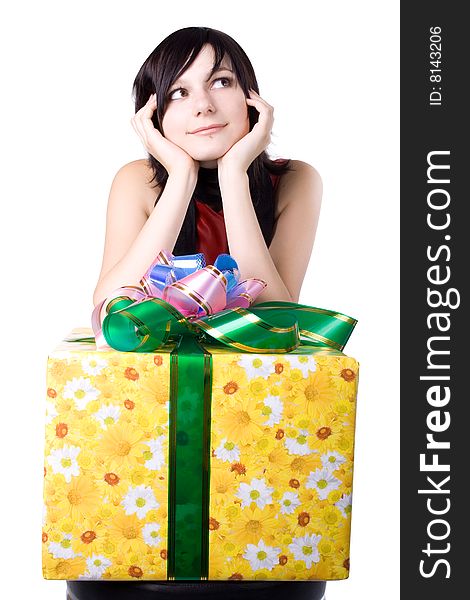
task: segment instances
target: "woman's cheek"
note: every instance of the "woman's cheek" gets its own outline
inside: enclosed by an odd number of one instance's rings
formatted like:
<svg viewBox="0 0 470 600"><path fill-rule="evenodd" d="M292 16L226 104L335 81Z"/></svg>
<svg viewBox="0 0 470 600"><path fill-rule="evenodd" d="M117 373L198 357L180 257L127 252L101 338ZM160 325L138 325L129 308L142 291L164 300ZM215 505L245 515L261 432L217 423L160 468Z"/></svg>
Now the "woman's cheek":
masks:
<svg viewBox="0 0 470 600"><path fill-rule="evenodd" d="M178 125L178 121L177 117L171 114L168 110L162 120L162 129L164 137L169 140L173 142L177 142L182 136L185 132L181 130L181 125Z"/></svg>
<svg viewBox="0 0 470 600"><path fill-rule="evenodd" d="M245 118L240 118L239 122L240 124L238 128L237 129L237 141L242 138L246 135L248 134L250 129L249 120L247 116L243 117Z"/></svg>
<svg viewBox="0 0 470 600"><path fill-rule="evenodd" d="M244 105L240 107L237 122L240 123L240 127L241 137L249 133L250 127L249 118L248 107L245 102Z"/></svg>

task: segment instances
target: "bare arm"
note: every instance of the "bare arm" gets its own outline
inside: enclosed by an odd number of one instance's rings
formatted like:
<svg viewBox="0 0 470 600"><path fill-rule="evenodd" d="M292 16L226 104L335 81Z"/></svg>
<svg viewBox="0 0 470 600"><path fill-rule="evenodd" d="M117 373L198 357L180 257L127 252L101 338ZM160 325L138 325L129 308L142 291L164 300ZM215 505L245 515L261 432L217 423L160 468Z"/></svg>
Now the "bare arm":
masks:
<svg viewBox="0 0 470 600"><path fill-rule="evenodd" d="M124 166L117 173L113 181L108 201L105 244L101 272L93 296L93 302L95 306L109 295L114 290L125 285L138 285L140 280L155 258L162 249L172 250L178 237L197 179L197 174L186 170L171 173L161 197L148 218L145 209L145 201L146 185L141 166L135 161Z"/></svg>
<svg viewBox="0 0 470 600"><path fill-rule="evenodd" d="M269 248L269 253L278 273L289 292L291 301L298 302L301 289L311 256L320 214L323 187L322 180L317 170L307 163L300 161L293 161L296 170L283 175L279 184L278 202L281 209L275 225L275 232ZM255 301L260 302L277 299L266 289Z"/></svg>
<svg viewBox="0 0 470 600"><path fill-rule="evenodd" d="M293 161L295 170L282 176L279 187L278 202L281 209L275 225L274 236L268 250L259 226L249 192L248 178L246 173L234 173L229 170L221 172L221 186L229 247L240 268L241 278L256 277L267 281L267 287L257 298L255 304L272 300L297 302L312 250L320 211L322 192L322 183L318 172L309 164L298 161Z"/></svg>

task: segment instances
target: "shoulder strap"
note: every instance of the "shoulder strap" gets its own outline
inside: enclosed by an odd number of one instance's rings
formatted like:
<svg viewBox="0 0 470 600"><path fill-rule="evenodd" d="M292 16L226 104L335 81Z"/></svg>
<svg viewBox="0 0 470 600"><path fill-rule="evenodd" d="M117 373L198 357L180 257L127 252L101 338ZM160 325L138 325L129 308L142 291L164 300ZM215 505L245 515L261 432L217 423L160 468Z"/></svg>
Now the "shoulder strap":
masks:
<svg viewBox="0 0 470 600"><path fill-rule="evenodd" d="M278 184L279 181L281 177L281 175L277 174L270 174L270 176L272 183L273 187L273 191L276 191Z"/></svg>
<svg viewBox="0 0 470 600"><path fill-rule="evenodd" d="M276 191L279 181L282 175L278 174L274 174L270 173L270 175L273 187L273 191ZM279 163L287 163L288 159L283 158L279 158L274 160L274 162Z"/></svg>

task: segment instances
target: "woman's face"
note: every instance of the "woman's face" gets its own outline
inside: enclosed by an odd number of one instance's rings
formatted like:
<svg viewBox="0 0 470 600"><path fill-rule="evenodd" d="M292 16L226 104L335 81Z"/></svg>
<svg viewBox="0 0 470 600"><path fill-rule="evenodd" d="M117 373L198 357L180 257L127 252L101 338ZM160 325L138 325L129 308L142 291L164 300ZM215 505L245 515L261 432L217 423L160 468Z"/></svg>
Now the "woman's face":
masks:
<svg viewBox="0 0 470 600"><path fill-rule="evenodd" d="M224 155L236 142L249 132L248 107L244 93L231 69L230 61L224 57L218 70L209 78L215 59L212 46L206 44L189 68L169 88L169 102L162 121L163 132L165 137L183 149L195 160L199 161L202 167L212 168L217 166L217 159ZM197 132L201 128L206 128L214 125L218 127Z"/></svg>

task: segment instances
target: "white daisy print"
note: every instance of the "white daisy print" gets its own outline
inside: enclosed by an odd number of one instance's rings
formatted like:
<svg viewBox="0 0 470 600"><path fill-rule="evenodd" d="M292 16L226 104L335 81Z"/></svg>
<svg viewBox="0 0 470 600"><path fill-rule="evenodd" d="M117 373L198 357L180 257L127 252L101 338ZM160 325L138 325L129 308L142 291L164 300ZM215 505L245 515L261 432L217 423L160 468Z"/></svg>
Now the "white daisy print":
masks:
<svg viewBox="0 0 470 600"><path fill-rule="evenodd" d="M159 436L157 439L150 440L145 444L149 446L149 450L144 452L145 467L148 469L157 471L161 469L165 462L165 459L162 446L162 443L164 436Z"/></svg>
<svg viewBox="0 0 470 600"><path fill-rule="evenodd" d="M254 571L261 569L266 569L271 571L279 562L279 555L281 551L281 548L267 546L261 538L257 545L252 544L248 544L242 557L249 561L252 569Z"/></svg>
<svg viewBox="0 0 470 600"><path fill-rule="evenodd" d="M308 445L308 430L300 429L295 437L286 436L284 439L284 443L289 453L289 454L306 455L314 453L314 451Z"/></svg>
<svg viewBox="0 0 470 600"><path fill-rule="evenodd" d="M120 407L115 405L108 405L106 406L102 406L93 416L99 421L102 428L105 429L114 424L118 421L121 413Z"/></svg>
<svg viewBox="0 0 470 600"><path fill-rule="evenodd" d="M283 514L292 514L301 503L298 496L296 492L285 492L283 496L280 501L281 507L280 512Z"/></svg>
<svg viewBox="0 0 470 600"><path fill-rule="evenodd" d="M340 500L335 503L335 505L341 512L343 516L343 517L347 518L351 513L352 505L352 494L350 493L348 494L343 494Z"/></svg>
<svg viewBox="0 0 470 600"><path fill-rule="evenodd" d="M337 452L335 451L329 451L321 456L321 460L323 467L331 471L337 470L345 461L346 463L346 458Z"/></svg>
<svg viewBox="0 0 470 600"><path fill-rule="evenodd" d="M84 410L89 402L96 399L101 392L92 385L89 379L82 377L74 378L71 381L67 381L62 394L65 399L73 399L78 410Z"/></svg>
<svg viewBox="0 0 470 600"><path fill-rule="evenodd" d="M148 523L144 526L142 530L143 536L144 541L150 546L158 546L163 539L158 535L161 525L155 522L151 522L153 523Z"/></svg>
<svg viewBox="0 0 470 600"><path fill-rule="evenodd" d="M265 421L264 426L272 426L279 423L282 417L283 405L282 401L280 400L278 396L268 395L264 400L264 406L261 412L269 418Z"/></svg>
<svg viewBox="0 0 470 600"><path fill-rule="evenodd" d="M111 561L102 555L93 554L92 556L86 559L87 571L85 575L89 578L96 579L100 579L108 568L112 564Z"/></svg>
<svg viewBox="0 0 470 600"><path fill-rule="evenodd" d="M302 372L303 378L308 378L309 372L316 372L317 366L314 357L310 355L283 355L283 360L289 363L291 369L298 369Z"/></svg>
<svg viewBox="0 0 470 600"><path fill-rule="evenodd" d="M307 568L311 567L313 563L317 563L320 561L320 557L317 546L321 539L322 535L312 534L308 534L294 539L292 543L288 546L296 560L304 561Z"/></svg>
<svg viewBox="0 0 470 600"><path fill-rule="evenodd" d="M77 461L77 457L81 449L75 446L65 446L60 449L54 449L47 458L48 463L51 465L52 469L55 474L60 473L63 475L67 483L70 483L72 476L76 476L79 475L80 471Z"/></svg>
<svg viewBox="0 0 470 600"><path fill-rule="evenodd" d="M276 357L265 356L257 354L249 353L242 355L238 361L238 364L245 369L247 376L251 379L257 377L261 377L268 378L269 375L275 372L275 368L274 365L277 360Z"/></svg>
<svg viewBox="0 0 470 600"><path fill-rule="evenodd" d="M155 509L160 506L155 497L152 489L143 484L135 487L130 487L122 502L127 515L135 513L139 519L144 518L149 510Z"/></svg>
<svg viewBox="0 0 470 600"><path fill-rule="evenodd" d="M48 547L49 552L53 555L53 558L58 559L67 559L74 558L76 555L71 546L72 534L65 534L60 542L51 542Z"/></svg>
<svg viewBox="0 0 470 600"><path fill-rule="evenodd" d="M103 369L108 366L108 361L94 357L84 358L81 362L82 370L88 375L93 376L101 374Z"/></svg>
<svg viewBox="0 0 470 600"><path fill-rule="evenodd" d="M240 449L235 443L227 441L224 437L218 447L214 452L216 457L222 461L232 463L230 462L239 461L240 455Z"/></svg>
<svg viewBox="0 0 470 600"><path fill-rule="evenodd" d="M272 504L272 495L274 488L266 486L265 480L261 479L253 478L249 484L245 483L241 483L238 490L238 494L236 496L242 500L242 508L249 507L253 501L258 507L262 509L268 504Z"/></svg>
<svg viewBox="0 0 470 600"><path fill-rule="evenodd" d="M333 475L328 469L324 468L322 469L317 469L309 474L306 484L305 483L306 488L313 488L317 490L319 499L323 500L327 498L328 494L333 490L337 489L341 485L341 481L335 477Z"/></svg>

